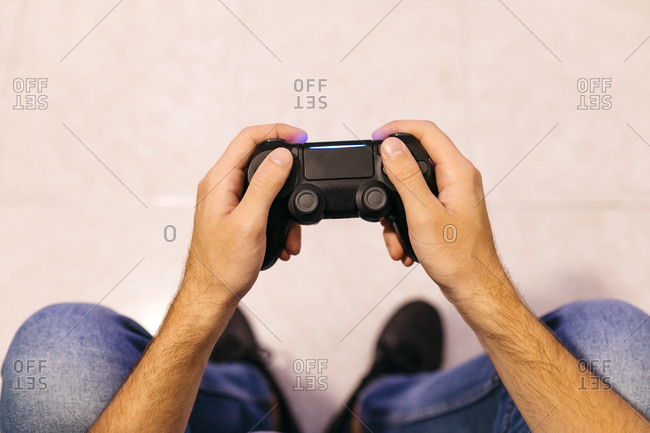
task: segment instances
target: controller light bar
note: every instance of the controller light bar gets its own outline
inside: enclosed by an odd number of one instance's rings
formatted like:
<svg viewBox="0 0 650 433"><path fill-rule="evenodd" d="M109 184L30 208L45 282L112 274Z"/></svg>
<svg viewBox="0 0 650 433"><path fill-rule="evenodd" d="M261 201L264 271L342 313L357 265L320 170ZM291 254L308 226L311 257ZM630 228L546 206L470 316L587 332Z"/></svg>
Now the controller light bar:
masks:
<svg viewBox="0 0 650 433"><path fill-rule="evenodd" d="M366 145L364 144L350 144L348 145L333 145L315 146L311 146L307 148L309 149L334 149L353 148L366 147Z"/></svg>

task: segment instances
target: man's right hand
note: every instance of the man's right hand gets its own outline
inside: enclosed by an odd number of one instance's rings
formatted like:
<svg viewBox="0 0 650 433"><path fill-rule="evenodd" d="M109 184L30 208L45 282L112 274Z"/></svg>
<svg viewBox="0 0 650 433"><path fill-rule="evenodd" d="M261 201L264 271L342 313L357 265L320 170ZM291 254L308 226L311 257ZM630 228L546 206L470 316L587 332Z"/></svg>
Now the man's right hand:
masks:
<svg viewBox="0 0 650 433"><path fill-rule="evenodd" d="M480 174L433 123L418 121L394 121L374 132L373 139L385 139L380 149L387 173L404 202L411 244L423 267L475 332L519 411L530 428L541 433L563 431L614 432L647 432L648 423L615 392L611 392L596 374L581 372L578 361L524 304L508 277L497 256L486 208ZM385 137L396 132L407 132L418 138L434 163L439 196L435 197L429 189L414 158L399 139ZM387 245L393 259L403 259L403 250L393 230L389 227L384 230ZM580 388L581 383L599 384L588 392ZM456 230L455 238L444 230Z"/></svg>
<svg viewBox="0 0 650 433"><path fill-rule="evenodd" d="M450 140L434 123L427 121L392 121L373 132L373 139L384 141L381 147L381 155L389 177L400 195L405 207L410 240L417 257L428 274L441 288L448 299L457 305L476 298L472 292L478 286L477 282L488 268L500 273L502 269L497 256L484 198L481 176L478 170L459 151ZM430 190L421 174L418 164L401 140L387 136L397 132L411 133L420 141L435 165L435 174L439 192L438 198ZM384 219L384 236L389 253L394 260L402 260L408 267L412 262L405 254L391 223Z"/></svg>

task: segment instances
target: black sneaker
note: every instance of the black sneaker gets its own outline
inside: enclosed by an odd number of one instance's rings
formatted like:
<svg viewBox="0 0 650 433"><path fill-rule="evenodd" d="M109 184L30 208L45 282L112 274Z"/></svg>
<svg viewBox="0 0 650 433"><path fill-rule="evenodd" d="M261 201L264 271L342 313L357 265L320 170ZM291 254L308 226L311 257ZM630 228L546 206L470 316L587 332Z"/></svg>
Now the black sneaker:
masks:
<svg viewBox="0 0 650 433"><path fill-rule="evenodd" d="M285 399L266 364L269 354L263 349L259 345L248 322L238 307L212 351L209 361L214 363L237 362L243 362L251 364L258 368L267 380L278 401L278 406L274 409L279 411L280 429L281 433L301 433Z"/></svg>
<svg viewBox="0 0 650 433"><path fill-rule="evenodd" d="M374 362L369 372L363 379L348 401L346 406L330 425L325 433L349 433L352 415L349 411L353 409L360 391L377 378L391 374L405 374L434 371L440 368L442 360L443 337L441 320L438 313L434 307L422 301L414 301L400 308L385 326L377 342Z"/></svg>

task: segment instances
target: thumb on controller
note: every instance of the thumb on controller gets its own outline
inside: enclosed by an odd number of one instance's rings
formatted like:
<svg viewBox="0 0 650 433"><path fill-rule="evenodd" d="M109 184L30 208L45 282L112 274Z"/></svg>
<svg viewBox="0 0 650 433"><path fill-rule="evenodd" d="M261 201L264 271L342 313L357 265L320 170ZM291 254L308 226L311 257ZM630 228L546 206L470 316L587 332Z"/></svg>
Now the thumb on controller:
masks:
<svg viewBox="0 0 650 433"><path fill-rule="evenodd" d="M238 207L244 218L251 218L266 223L270 207L279 192L283 186L290 172L293 161L290 151L285 148L277 148L270 153L264 160L254 174L248 187Z"/></svg>
<svg viewBox="0 0 650 433"><path fill-rule="evenodd" d="M391 181L399 194L403 202L408 215L414 216L421 215L427 208L431 209L441 204L435 198L421 173L419 165L413 157L405 144L399 139L395 137L388 137L383 142L380 149L385 171Z"/></svg>

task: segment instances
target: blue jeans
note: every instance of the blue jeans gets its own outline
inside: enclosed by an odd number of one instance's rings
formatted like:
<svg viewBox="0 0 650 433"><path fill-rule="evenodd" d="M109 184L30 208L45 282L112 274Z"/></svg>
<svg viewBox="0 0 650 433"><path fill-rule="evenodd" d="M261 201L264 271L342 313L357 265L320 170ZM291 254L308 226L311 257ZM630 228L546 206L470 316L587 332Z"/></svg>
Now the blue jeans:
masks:
<svg viewBox="0 0 650 433"><path fill-rule="evenodd" d="M443 433L503 433L526 432L530 431L499 378L489 358L485 354L452 370L412 375L398 375L379 379L368 386L362 393L359 400L360 418L373 433L397 432L402 433L430 432ZM603 383L576 382L576 389L586 392L599 386L610 386L646 417L650 418L650 321L646 313L624 302L609 300L593 300L571 303L542 317L546 324L578 360L585 360L576 369L584 373L588 368L603 379Z"/></svg>
<svg viewBox="0 0 650 433"><path fill-rule="evenodd" d="M94 306L89 304L57 304L42 309L29 318L21 327L14 338L2 367L2 395L0 399L0 432L41 433L57 432L65 433L86 432L131 371L151 338L150 334L134 321L100 305L87 314ZM248 364L234 363L230 364L208 364L202 380L186 433L247 432L253 428L258 430L271 429L271 420L266 415L275 403L269 385L259 370Z"/></svg>
<svg viewBox="0 0 650 433"><path fill-rule="evenodd" d="M151 336L135 322L104 307L97 307L80 322L93 306L86 304L59 304L42 309L26 321L15 336L2 368L3 383L0 404L0 430L5 433L22 432L85 432L133 368ZM454 369L427 374L390 376L375 381L362 392L359 401L360 419L374 432L522 432L528 429L487 357L482 356ZM650 321L644 312L624 302L599 300L572 303L542 318L570 351L589 366L642 414L650 417ZM244 432L271 429L270 420L265 416L273 404L273 396L261 373L252 366L233 363L207 366L186 432ZM600 384L584 383L575 386L585 391Z"/></svg>

